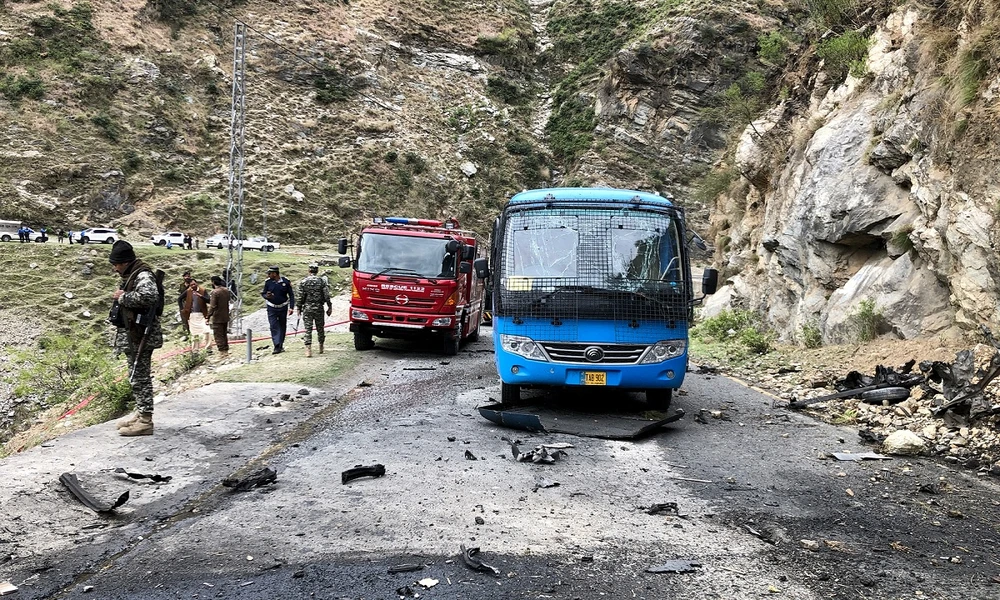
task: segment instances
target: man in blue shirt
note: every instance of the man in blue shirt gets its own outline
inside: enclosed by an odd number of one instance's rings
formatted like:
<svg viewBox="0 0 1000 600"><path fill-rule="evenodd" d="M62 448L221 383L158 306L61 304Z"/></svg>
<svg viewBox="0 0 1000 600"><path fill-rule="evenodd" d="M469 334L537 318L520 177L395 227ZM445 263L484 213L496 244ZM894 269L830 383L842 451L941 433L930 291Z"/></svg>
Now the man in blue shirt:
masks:
<svg viewBox="0 0 1000 600"><path fill-rule="evenodd" d="M283 344L287 327L287 317L294 312L295 303L293 287L291 283L287 278L280 276L278 266L270 266L267 272L268 279L265 283L261 296L266 300L268 317L273 347L273 354L284 352Z"/></svg>

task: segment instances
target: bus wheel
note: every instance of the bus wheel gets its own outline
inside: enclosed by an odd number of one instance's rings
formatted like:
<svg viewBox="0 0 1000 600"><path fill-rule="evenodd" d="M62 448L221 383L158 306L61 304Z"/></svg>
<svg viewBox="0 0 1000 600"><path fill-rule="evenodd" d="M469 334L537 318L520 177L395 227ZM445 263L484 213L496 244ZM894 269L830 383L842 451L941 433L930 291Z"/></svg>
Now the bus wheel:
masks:
<svg viewBox="0 0 1000 600"><path fill-rule="evenodd" d="M517 404L520 400L520 385L501 383L501 402L504 404Z"/></svg>
<svg viewBox="0 0 1000 600"><path fill-rule="evenodd" d="M374 348L375 344L371 334L364 332L354 332L354 346L357 351L366 351Z"/></svg>
<svg viewBox="0 0 1000 600"><path fill-rule="evenodd" d="M645 393L647 402L653 410L665 411L669 408L672 401L672 395L673 389L669 388L664 389L647 389Z"/></svg>

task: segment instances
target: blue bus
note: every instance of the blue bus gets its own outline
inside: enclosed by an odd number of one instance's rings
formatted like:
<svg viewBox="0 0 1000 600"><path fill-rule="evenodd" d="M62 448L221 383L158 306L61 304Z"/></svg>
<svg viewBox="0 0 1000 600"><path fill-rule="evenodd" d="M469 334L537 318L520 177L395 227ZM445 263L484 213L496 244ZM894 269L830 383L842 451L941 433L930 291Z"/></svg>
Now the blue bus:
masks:
<svg viewBox="0 0 1000 600"><path fill-rule="evenodd" d="M495 359L502 385L502 403L517 403L522 388L566 388L606 386L644 392L649 405L665 411L684 379L688 361L688 333L694 306L704 297L694 298L684 213L667 198L652 193L606 188L554 188L525 191L511 198L494 224L490 259L476 261L476 272L488 278L491 292ZM706 268L702 282L702 294L715 293L718 271Z"/></svg>

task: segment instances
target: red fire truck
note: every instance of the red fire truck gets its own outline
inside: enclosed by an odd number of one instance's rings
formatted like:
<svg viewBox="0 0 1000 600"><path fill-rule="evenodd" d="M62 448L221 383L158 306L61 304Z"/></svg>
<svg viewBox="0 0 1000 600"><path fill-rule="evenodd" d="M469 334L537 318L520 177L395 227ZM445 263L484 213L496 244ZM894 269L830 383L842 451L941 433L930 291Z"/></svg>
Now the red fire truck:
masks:
<svg viewBox="0 0 1000 600"><path fill-rule="evenodd" d="M372 224L363 228L354 247L354 257L340 256L340 267L353 267L350 325L356 350L371 350L374 346L373 337L390 338L424 338L437 342L445 355L456 355L462 342L477 340L484 309L485 281L474 274L473 261L485 255L487 250L475 233L459 229L455 218L444 221L395 217L383 218L377 217ZM346 238L340 238L338 251L344 255L351 246Z"/></svg>

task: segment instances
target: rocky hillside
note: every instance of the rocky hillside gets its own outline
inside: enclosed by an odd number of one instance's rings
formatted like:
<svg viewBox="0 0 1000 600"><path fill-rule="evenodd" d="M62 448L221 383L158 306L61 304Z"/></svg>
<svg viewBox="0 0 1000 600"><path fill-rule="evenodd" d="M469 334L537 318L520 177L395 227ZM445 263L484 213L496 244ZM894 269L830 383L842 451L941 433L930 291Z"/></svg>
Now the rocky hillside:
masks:
<svg viewBox="0 0 1000 600"><path fill-rule="evenodd" d="M882 315L881 332L898 337L954 332L982 323L999 327L995 230L1000 211L995 148L998 80L998 0L910 2L839 0L774 0L759 3L692 0L496 0L488 3L451 0L107 0L47 2L4 0L0 23L0 216L53 226L116 225L133 234L177 227L205 236L226 222L234 22L246 23L246 228L300 244L344 235L374 214L397 213L429 217L457 216L465 225L485 231L507 194L542 185L607 185L656 190L674 195L700 231L712 240L727 284L707 310L733 306L756 310L787 341L817 329L827 342L847 339L851 313L871 301Z"/></svg>

